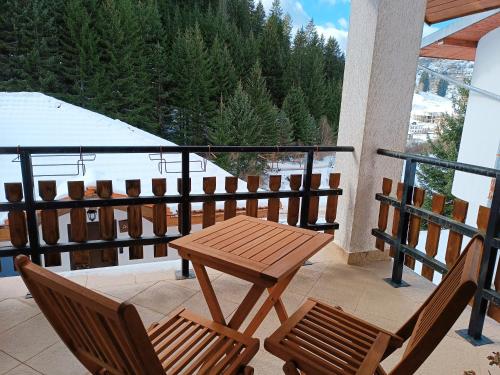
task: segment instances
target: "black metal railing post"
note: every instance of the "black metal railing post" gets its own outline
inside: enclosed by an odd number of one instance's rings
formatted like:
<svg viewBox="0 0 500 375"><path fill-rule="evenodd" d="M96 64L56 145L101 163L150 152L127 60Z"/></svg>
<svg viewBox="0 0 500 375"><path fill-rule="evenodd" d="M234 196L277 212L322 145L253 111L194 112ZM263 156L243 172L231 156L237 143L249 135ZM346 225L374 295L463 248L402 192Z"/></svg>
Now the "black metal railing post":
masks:
<svg viewBox="0 0 500 375"><path fill-rule="evenodd" d="M394 246L395 250L392 274L391 278L386 280L395 287L409 286L402 279L404 264L404 253L401 247L406 244L407 240L410 214L406 211L406 204L411 205L416 172L416 162L411 158L407 158L405 163L404 178L404 186L400 210L399 213L399 221L397 237Z"/></svg>
<svg viewBox="0 0 500 375"><path fill-rule="evenodd" d="M181 220L181 236L187 236L190 232L190 219L191 221L190 212L190 191L191 187L190 180L190 155L189 151L183 150L181 154L181 211L178 216ZM189 278L193 278L194 274L189 270L189 260L185 259L182 259L182 266L180 275L177 276L182 279Z"/></svg>
<svg viewBox="0 0 500 375"><path fill-rule="evenodd" d="M302 198L300 212L300 227L304 228L308 228L308 220L310 203L311 193L311 182L313 169L314 155L314 150L308 150L306 154L306 165L304 171L303 198Z"/></svg>
<svg viewBox="0 0 500 375"><path fill-rule="evenodd" d="M26 151L20 151L20 157L21 169L23 184L23 191L26 208L27 223L31 260L35 263L40 265L41 263L39 234L38 229L35 205L34 190L34 181L32 163L31 154Z"/></svg>
<svg viewBox="0 0 500 375"><path fill-rule="evenodd" d="M484 247L479 276L478 281L478 288L475 296L468 328L468 336L479 343L483 340L482 334L485 318L487 313L488 301L483 293L491 288L496 262L498 249L493 246L494 239L500 237L500 173L498 173L495 180L495 186L490 211L489 219L484 241Z"/></svg>

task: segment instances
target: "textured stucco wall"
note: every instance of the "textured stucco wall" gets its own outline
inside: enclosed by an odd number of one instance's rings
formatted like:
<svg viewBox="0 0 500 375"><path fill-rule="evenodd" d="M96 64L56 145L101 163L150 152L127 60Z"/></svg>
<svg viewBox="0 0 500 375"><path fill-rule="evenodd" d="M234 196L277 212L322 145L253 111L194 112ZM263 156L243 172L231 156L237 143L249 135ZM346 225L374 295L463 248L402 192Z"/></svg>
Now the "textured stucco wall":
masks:
<svg viewBox="0 0 500 375"><path fill-rule="evenodd" d="M495 166L496 155L499 151L500 141L500 102L475 92L470 92L458 159L461 162L494 168ZM476 53L476 59L471 84L477 87L491 92L500 95L500 27L486 34L479 42ZM469 209L466 223L475 226L479 205L488 205L488 196L491 178L460 172L456 172L452 191L454 195L469 202Z"/></svg>
<svg viewBox="0 0 500 375"><path fill-rule="evenodd" d="M421 40L426 0L353 0L351 4L351 14L338 143L340 145L353 145L356 150L353 154L345 153L338 153L337 166L342 175L341 184L345 194L339 200L338 220L341 225L335 241L348 252L361 252L373 250L375 240L370 230L377 225L378 205L374 198L376 192L381 192L382 177L393 178L395 182L401 177L402 162L375 154L378 148L384 148L403 151L405 147L413 94L419 49Z"/></svg>

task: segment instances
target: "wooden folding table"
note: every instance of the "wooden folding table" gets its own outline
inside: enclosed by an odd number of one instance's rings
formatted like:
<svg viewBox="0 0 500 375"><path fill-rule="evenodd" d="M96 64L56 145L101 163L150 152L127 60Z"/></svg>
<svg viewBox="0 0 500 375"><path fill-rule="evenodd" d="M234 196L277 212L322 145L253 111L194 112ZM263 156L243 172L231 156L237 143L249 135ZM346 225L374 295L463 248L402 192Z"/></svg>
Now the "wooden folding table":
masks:
<svg viewBox="0 0 500 375"><path fill-rule="evenodd" d="M282 323L289 317L280 297L303 263L333 239L331 235L289 226L245 216L238 216L171 242L170 245L177 250L182 257L191 261L214 321L238 330L267 287L269 294L245 330L244 335L252 336L273 307ZM230 321L226 323L213 288L206 271L205 266L216 269L220 271L251 282L252 286L237 309Z"/></svg>

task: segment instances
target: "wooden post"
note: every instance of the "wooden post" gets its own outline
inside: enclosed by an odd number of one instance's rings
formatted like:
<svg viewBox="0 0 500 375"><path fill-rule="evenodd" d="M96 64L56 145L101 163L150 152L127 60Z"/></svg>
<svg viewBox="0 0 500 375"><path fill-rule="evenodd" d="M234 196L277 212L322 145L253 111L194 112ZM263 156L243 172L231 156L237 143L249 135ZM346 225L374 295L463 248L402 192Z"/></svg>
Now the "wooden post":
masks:
<svg viewBox="0 0 500 375"><path fill-rule="evenodd" d="M10 239L11 242L14 247L22 247L26 246L28 239L27 231L26 216L24 211L9 211L8 216ZM22 183L4 183L5 194L7 201L12 203L21 202L23 198L23 190Z"/></svg>
<svg viewBox="0 0 500 375"><path fill-rule="evenodd" d="M258 200L256 199L248 199L246 202L246 215L254 217L257 217L258 205ZM260 177L258 176L247 176L247 187L248 191L253 193L257 191L259 187L260 181Z"/></svg>
<svg viewBox="0 0 500 375"><path fill-rule="evenodd" d="M205 228L215 224L215 211L216 201L210 202L203 202L203 208L202 227ZM214 195L216 188L216 177L203 177L203 190L205 194L210 195Z"/></svg>
<svg viewBox="0 0 500 375"><path fill-rule="evenodd" d="M408 238L408 245L411 247L416 248L419 238L421 222L421 218L416 215L410 215L409 227ZM421 207L424 201L425 190L415 187L413 195L413 205L417 207ZM405 254L405 265L413 270L415 267L415 259L408 254Z"/></svg>
<svg viewBox="0 0 500 375"><path fill-rule="evenodd" d="M179 233L182 233L182 219L183 221L182 212L182 204L178 204L178 227ZM188 206L189 215L187 219L188 221L188 234L191 230L191 214L192 216L191 207L191 203L189 203ZM177 189L179 194L183 193L182 192L182 179L178 177L177 182ZM189 191L191 191L191 178L189 178Z"/></svg>
<svg viewBox="0 0 500 375"><path fill-rule="evenodd" d="M287 223L292 226L296 226L298 222L299 217L300 201L300 197L290 197L288 201ZM289 176L290 186L290 190L295 191L299 191L302 184L302 175L298 174L294 174Z"/></svg>
<svg viewBox="0 0 500 375"><path fill-rule="evenodd" d="M153 231L156 236L161 237L165 236L167 229L167 209L165 203L157 203L153 205ZM166 178L153 178L152 181L152 189L154 196L161 197L165 195L167 189L166 182ZM168 255L168 244L159 243L154 245L154 257L163 257Z"/></svg>
<svg viewBox="0 0 500 375"><path fill-rule="evenodd" d="M462 246L463 235L450 229L449 234L445 258L446 264L449 269L454 265L460 254ZM468 202L459 199L455 199L452 214L452 219L464 223L467 215L468 207Z"/></svg>
<svg viewBox="0 0 500 375"><path fill-rule="evenodd" d="M224 202L224 220L226 220L236 216L236 208L237 204L236 200L228 200ZM225 191L228 193L235 193L237 189L238 181L238 177L228 176L225 179Z"/></svg>
<svg viewBox="0 0 500 375"><path fill-rule="evenodd" d="M85 208L70 208L70 240L74 242L87 242L87 220ZM77 268L87 268L90 264L90 250L84 250L82 251L74 251L70 253L71 263ZM85 194L83 181L68 181L67 185L68 187L68 195L73 200L83 200Z"/></svg>
<svg viewBox="0 0 500 375"><path fill-rule="evenodd" d="M435 257L438 250L441 228L438 224L428 221L428 227L427 236L425 248L426 254L431 257ZM445 202L445 197L440 194L435 194L432 198L432 212L439 214L443 214ZM434 270L430 267L424 264L422 266L422 276L426 278L431 281L433 280Z"/></svg>
<svg viewBox="0 0 500 375"><path fill-rule="evenodd" d="M319 204L319 196L311 196L310 199L308 217L308 224L316 224L317 220L318 220ZM318 190L321 184L321 179L322 175L320 174L312 174L311 177L311 190Z"/></svg>
<svg viewBox="0 0 500 375"><path fill-rule="evenodd" d="M268 205L267 220L275 222L279 222L280 198L268 198ZM278 192L281 186L281 175L271 175L269 178L269 187L270 191L274 192Z"/></svg>
<svg viewBox="0 0 500 375"><path fill-rule="evenodd" d="M45 210L41 210L41 217L42 237L45 242L50 245L56 245L60 237L59 230L58 214L56 209L47 209ZM53 201L57 194L56 187L56 183L55 179L50 181L38 181L39 194L43 201ZM44 264L46 267L55 266L61 266L61 257L60 253L51 253L49 254L44 254Z"/></svg>
<svg viewBox="0 0 500 375"><path fill-rule="evenodd" d="M400 217L400 210L396 208L394 210L393 218L392 231L391 231L393 237L397 237L398 233ZM398 182L397 188L396 195L397 200L401 203L404 189L404 183L402 182ZM390 256L394 258L395 252L395 248L392 246L390 246Z"/></svg>
<svg viewBox="0 0 500 375"><path fill-rule="evenodd" d="M378 229L383 232L387 229L388 217L390 204L382 202L380 204L378 220ZM389 196L391 192L392 188L392 180L388 178L383 178L382 189L382 194L385 196ZM375 247L379 250L384 252L385 247L385 243L382 239L376 238Z"/></svg>
<svg viewBox="0 0 500 375"><path fill-rule="evenodd" d="M136 239L141 237L143 232L142 219L142 205L133 205L127 207L127 215L128 233L130 237ZM126 180L126 192L129 197L139 197L141 190L141 183L140 179L135 179L131 180ZM129 247L129 259L143 259L143 245L134 245Z"/></svg>
<svg viewBox="0 0 500 375"><path fill-rule="evenodd" d="M98 212L99 214L99 226L101 239L106 240L115 240L115 230L114 207L110 207L100 207ZM97 180L96 185L97 195L103 199L107 199L112 198L113 190L111 180ZM101 252L101 257L103 262L108 263L116 259L117 255L116 249L106 249Z"/></svg>
<svg viewBox="0 0 500 375"><path fill-rule="evenodd" d="M327 198L326 210L325 215L325 221L328 223L335 223L337 213L338 201L338 195L329 195ZM340 173L330 173L329 178L329 185L330 189L338 189L340 182ZM329 229L324 232L334 235L335 229Z"/></svg>

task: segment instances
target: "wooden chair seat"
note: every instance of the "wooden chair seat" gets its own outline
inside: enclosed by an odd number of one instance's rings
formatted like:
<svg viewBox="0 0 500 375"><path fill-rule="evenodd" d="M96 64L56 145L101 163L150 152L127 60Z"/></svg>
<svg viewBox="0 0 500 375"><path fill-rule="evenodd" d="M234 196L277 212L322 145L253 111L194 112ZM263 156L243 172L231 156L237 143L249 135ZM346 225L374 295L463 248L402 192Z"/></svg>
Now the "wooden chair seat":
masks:
<svg viewBox="0 0 500 375"><path fill-rule="evenodd" d="M68 348L92 374L135 375L186 374L218 374L232 375L241 373L248 375L253 374L253 369L246 365L258 351L259 340L244 335L224 325L203 318L185 309L181 308L170 317L152 326L146 330L135 307L127 302L119 303L34 264L25 256L17 256L16 266L33 297L46 317Z"/></svg>
<svg viewBox="0 0 500 375"><path fill-rule="evenodd" d="M391 371L390 375L408 375L414 373L437 346L472 299L477 289L477 281L483 246L483 238L478 235L472 239L439 285L424 303L395 334L377 327L335 307L310 299L265 341L265 349L285 361L284 372L290 375L298 375L300 370L309 375L344 374L369 375L386 373L379 363L408 340L408 344L401 359Z"/></svg>
<svg viewBox="0 0 500 375"><path fill-rule="evenodd" d="M385 330L375 326L343 311L338 307L333 307L313 299L308 299L274 334L265 340L265 348L269 351L287 362L293 361L298 367L309 374L373 374L385 352L389 346L397 348L402 345L403 339Z"/></svg>
<svg viewBox="0 0 500 375"><path fill-rule="evenodd" d="M162 322L152 325L148 331L148 336L166 374L196 374L200 373L215 374L235 374L247 364L258 351L259 343L257 339L249 338L238 332L223 325L203 318L182 307L173 316Z"/></svg>

